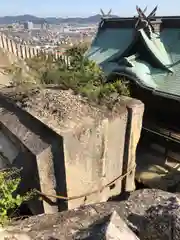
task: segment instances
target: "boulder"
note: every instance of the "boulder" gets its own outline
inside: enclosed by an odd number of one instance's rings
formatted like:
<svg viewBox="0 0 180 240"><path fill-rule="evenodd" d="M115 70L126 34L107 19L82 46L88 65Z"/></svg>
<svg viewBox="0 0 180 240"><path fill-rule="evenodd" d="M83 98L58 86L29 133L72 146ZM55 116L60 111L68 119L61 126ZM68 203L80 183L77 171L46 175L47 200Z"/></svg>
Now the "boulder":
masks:
<svg viewBox="0 0 180 240"><path fill-rule="evenodd" d="M5 230L9 234L26 234L29 238L38 240L42 239L46 240L55 239L59 239L63 240L68 239L108 239L105 233L112 232L111 227L113 223L115 229L118 230L118 226L121 225L121 229L130 233L125 224L142 240L161 240L172 239L170 240L180 239L180 230L179 226L180 214L179 195L154 189L145 189L136 191L129 196L128 200L120 202L108 202L84 206L68 211L52 214L44 214L31 217L21 221L12 222L10 226ZM119 238L123 240L126 238ZM113 239L119 239L118 237ZM122 232L117 234L122 234Z"/></svg>
<svg viewBox="0 0 180 240"><path fill-rule="evenodd" d="M105 235L107 240L121 240L125 239L132 240L138 240L137 236L132 232L122 218L118 215L116 211L114 211L106 228L105 229Z"/></svg>

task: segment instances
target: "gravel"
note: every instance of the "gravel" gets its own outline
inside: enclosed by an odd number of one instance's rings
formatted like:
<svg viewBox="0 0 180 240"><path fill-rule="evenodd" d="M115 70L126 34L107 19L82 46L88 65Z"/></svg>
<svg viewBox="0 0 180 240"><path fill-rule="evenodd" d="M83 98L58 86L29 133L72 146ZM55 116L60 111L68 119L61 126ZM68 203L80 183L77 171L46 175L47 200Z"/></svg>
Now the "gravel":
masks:
<svg viewBox="0 0 180 240"><path fill-rule="evenodd" d="M44 89L45 88L37 89L14 89L10 88L9 90L7 89L1 91L1 95L2 94L16 102L16 104L27 111L40 120L59 133L61 133L66 130L72 129L79 124L83 122L87 123L92 121L99 122L106 117L110 117L120 112L122 108L123 103L119 104L121 102L116 100L116 104L113 105L113 109L109 110L107 106L99 106L90 104L87 100L79 95L75 95L72 90L63 90L54 88Z"/></svg>
<svg viewBox="0 0 180 240"><path fill-rule="evenodd" d="M97 107L90 105L85 99L78 95L74 95L71 90L49 89L32 89L24 91L15 89L15 92L11 89L8 91L2 93L14 101L15 101L17 105L26 110L43 122L44 122L50 127L57 129L68 129L72 128L77 124L83 119L87 119L87 121L91 119L101 120L105 114L105 111Z"/></svg>

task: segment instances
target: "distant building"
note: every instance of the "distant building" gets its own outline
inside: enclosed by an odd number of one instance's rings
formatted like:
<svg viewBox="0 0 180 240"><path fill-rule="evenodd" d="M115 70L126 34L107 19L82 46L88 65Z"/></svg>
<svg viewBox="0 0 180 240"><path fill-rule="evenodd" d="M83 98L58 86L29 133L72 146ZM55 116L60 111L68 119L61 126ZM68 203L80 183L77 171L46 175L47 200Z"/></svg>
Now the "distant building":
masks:
<svg viewBox="0 0 180 240"><path fill-rule="evenodd" d="M44 30L48 30L49 28L49 24L47 23L42 23L41 25L41 29Z"/></svg>
<svg viewBox="0 0 180 240"><path fill-rule="evenodd" d="M27 30L32 30L34 27L32 22L26 22L22 25L24 25L24 29Z"/></svg>

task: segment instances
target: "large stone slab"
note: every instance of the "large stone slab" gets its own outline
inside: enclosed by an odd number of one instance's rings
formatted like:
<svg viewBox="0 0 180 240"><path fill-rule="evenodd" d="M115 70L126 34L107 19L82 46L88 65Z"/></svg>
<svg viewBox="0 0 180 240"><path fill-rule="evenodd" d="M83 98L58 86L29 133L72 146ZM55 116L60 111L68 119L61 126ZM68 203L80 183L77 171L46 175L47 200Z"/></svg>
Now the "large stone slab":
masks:
<svg viewBox="0 0 180 240"><path fill-rule="evenodd" d="M45 194L43 205L43 210L35 210L49 213L57 210L57 204L60 210L66 208L71 209L81 205L104 201L125 191L132 191L135 189L134 180L136 160L135 156L137 144L140 136L142 119L144 109L144 105L138 100L123 97L116 101L112 110L95 106L91 106L83 99L79 96L75 96L70 91L54 90L38 90L30 93L21 93L20 97L16 92L10 96L1 94L0 112L0 123L3 133L10 138L17 148L19 148L19 153L13 162L14 165L23 167L23 178L27 179L27 184L23 184L22 189L26 190L35 187ZM53 197L55 195L67 197L67 201ZM15 106L11 101L6 99L13 99L16 104ZM121 175L126 175L125 179Z"/></svg>

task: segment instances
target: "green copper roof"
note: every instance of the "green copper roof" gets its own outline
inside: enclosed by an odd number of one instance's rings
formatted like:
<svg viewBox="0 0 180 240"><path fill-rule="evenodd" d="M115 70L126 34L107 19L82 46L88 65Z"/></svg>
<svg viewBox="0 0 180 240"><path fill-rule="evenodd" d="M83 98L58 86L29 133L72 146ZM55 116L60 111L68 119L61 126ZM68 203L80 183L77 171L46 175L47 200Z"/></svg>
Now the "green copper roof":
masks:
<svg viewBox="0 0 180 240"><path fill-rule="evenodd" d="M169 56L172 62L171 66L174 72L173 74L172 74L165 72L152 71L152 77L154 81L157 85L157 90L170 93L170 94L174 94L180 96L180 29L163 29L165 30L161 33L160 37Z"/></svg>
<svg viewBox="0 0 180 240"><path fill-rule="evenodd" d="M106 61L117 56L122 54L124 51L130 44L133 40L133 34L134 30L132 29L123 29L116 28L112 29L104 29L98 32L98 33L93 42L91 47L87 53L87 55L90 59L95 61L99 64L101 64Z"/></svg>
<svg viewBox="0 0 180 240"><path fill-rule="evenodd" d="M170 69L170 65L172 64L171 60L168 55L168 52L167 52L163 43L161 40L161 36L156 34L151 33L151 38L150 40L143 29L140 29L139 31L143 41L148 49L154 56L164 68L165 69Z"/></svg>
<svg viewBox="0 0 180 240"><path fill-rule="evenodd" d="M159 32L152 32L144 28L136 29L131 26L126 28L119 23L118 27L105 27L99 30L93 42L91 47L87 53L87 55L90 59L95 61L102 66L106 74L108 75L114 72L127 76L134 81L144 87L149 88L159 94L163 93L172 97L180 97L180 20L176 19L176 24L171 23L171 28L166 22L170 20L165 19L166 26ZM136 40L140 43L140 48L137 48ZM177 21L179 21L179 27L177 27ZM175 17L171 20L174 21ZM132 18L131 21L135 21ZM112 23L112 20L108 20ZM127 47L131 46L131 48Z"/></svg>

